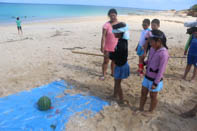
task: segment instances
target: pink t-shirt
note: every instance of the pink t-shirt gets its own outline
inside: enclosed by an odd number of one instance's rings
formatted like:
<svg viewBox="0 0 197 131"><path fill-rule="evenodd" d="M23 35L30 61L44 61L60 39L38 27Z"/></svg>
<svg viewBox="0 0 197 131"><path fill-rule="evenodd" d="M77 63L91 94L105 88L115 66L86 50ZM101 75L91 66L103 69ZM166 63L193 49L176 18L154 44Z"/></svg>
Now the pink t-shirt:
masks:
<svg viewBox="0 0 197 131"><path fill-rule="evenodd" d="M112 27L110 23L108 22L104 24L103 29L104 29L108 32L106 32L106 36L105 41L104 50L110 52L114 52L114 50L118 42L118 41L117 37L116 39L113 33L112 32Z"/></svg>

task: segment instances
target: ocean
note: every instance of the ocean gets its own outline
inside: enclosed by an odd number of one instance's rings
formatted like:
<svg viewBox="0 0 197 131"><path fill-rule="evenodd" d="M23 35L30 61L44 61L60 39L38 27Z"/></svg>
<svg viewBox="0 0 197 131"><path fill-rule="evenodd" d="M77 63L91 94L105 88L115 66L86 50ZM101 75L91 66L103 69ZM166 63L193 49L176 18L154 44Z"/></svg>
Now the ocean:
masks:
<svg viewBox="0 0 197 131"><path fill-rule="evenodd" d="M77 17L96 16L100 16L107 15L108 10L114 7L100 6L80 5L61 5L55 4L57 5L47 4L32 4L14 3L0 3L0 23L14 23L16 18L16 17L20 17L23 21L31 21L42 20L58 18L68 18ZM156 10L139 9L135 8L129 8L115 7L120 15L134 14L138 14L151 13L155 12Z"/></svg>

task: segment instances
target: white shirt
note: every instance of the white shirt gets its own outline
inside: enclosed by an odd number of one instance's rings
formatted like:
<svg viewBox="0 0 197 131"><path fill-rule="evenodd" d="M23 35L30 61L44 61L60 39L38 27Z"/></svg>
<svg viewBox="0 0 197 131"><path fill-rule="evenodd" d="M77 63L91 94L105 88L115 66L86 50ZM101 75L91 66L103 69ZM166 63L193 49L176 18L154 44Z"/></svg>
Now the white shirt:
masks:
<svg viewBox="0 0 197 131"><path fill-rule="evenodd" d="M139 45L142 46L146 43L146 37L147 35L150 31L149 27L148 29L142 31L141 33L140 42L139 40Z"/></svg>

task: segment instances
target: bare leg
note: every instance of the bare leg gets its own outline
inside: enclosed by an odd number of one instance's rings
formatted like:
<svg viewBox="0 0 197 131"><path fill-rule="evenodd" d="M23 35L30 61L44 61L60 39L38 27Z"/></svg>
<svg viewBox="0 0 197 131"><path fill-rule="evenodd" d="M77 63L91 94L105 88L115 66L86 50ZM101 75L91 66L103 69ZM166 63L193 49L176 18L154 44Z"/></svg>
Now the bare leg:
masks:
<svg viewBox="0 0 197 131"><path fill-rule="evenodd" d="M117 91L118 97L119 95L119 100L122 101L123 101L123 94L121 86L121 79L115 79L115 83Z"/></svg>
<svg viewBox="0 0 197 131"><path fill-rule="evenodd" d="M114 79L114 93L113 97L116 98L118 97L118 88L117 85L118 87L116 79Z"/></svg>
<svg viewBox="0 0 197 131"><path fill-rule="evenodd" d="M23 32L21 28L21 33L23 36Z"/></svg>
<svg viewBox="0 0 197 131"><path fill-rule="evenodd" d="M141 56L139 58L139 67L138 72L141 77L143 76L144 65L143 64L144 58L145 57Z"/></svg>
<svg viewBox="0 0 197 131"><path fill-rule="evenodd" d="M102 72L104 78L105 76L107 71L109 60L109 58L108 57L104 57L104 59L102 67ZM105 51L104 54L105 55L109 54Z"/></svg>
<svg viewBox="0 0 197 131"><path fill-rule="evenodd" d="M195 79L197 72L197 67L194 66L194 68L193 75L191 80L192 82L196 80Z"/></svg>
<svg viewBox="0 0 197 131"><path fill-rule="evenodd" d="M112 59L111 66L111 75L114 76L115 63Z"/></svg>
<svg viewBox="0 0 197 131"><path fill-rule="evenodd" d="M152 112L154 111L156 107L158 102L157 97L158 92L150 92L151 102L149 111Z"/></svg>
<svg viewBox="0 0 197 131"><path fill-rule="evenodd" d="M187 64L183 78L185 80L186 80L187 74L188 74L190 70L192 65Z"/></svg>
<svg viewBox="0 0 197 131"><path fill-rule="evenodd" d="M146 102L148 93L149 91L147 88L143 87L142 86L141 92L140 105L139 109L140 111L144 111L144 106Z"/></svg>

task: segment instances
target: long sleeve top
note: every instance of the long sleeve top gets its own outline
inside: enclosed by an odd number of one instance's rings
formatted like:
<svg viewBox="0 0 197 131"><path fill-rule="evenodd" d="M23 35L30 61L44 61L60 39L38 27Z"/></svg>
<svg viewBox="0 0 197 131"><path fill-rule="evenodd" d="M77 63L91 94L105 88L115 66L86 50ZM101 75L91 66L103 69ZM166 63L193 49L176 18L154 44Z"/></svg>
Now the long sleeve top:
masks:
<svg viewBox="0 0 197 131"><path fill-rule="evenodd" d="M151 78L154 82L154 85L158 86L156 85L162 80L163 76L164 73L168 62L169 57L168 50L164 47L162 48L158 49L160 50L156 50L152 48L151 47L148 59L145 63L146 65L147 63L146 77L147 77Z"/></svg>

